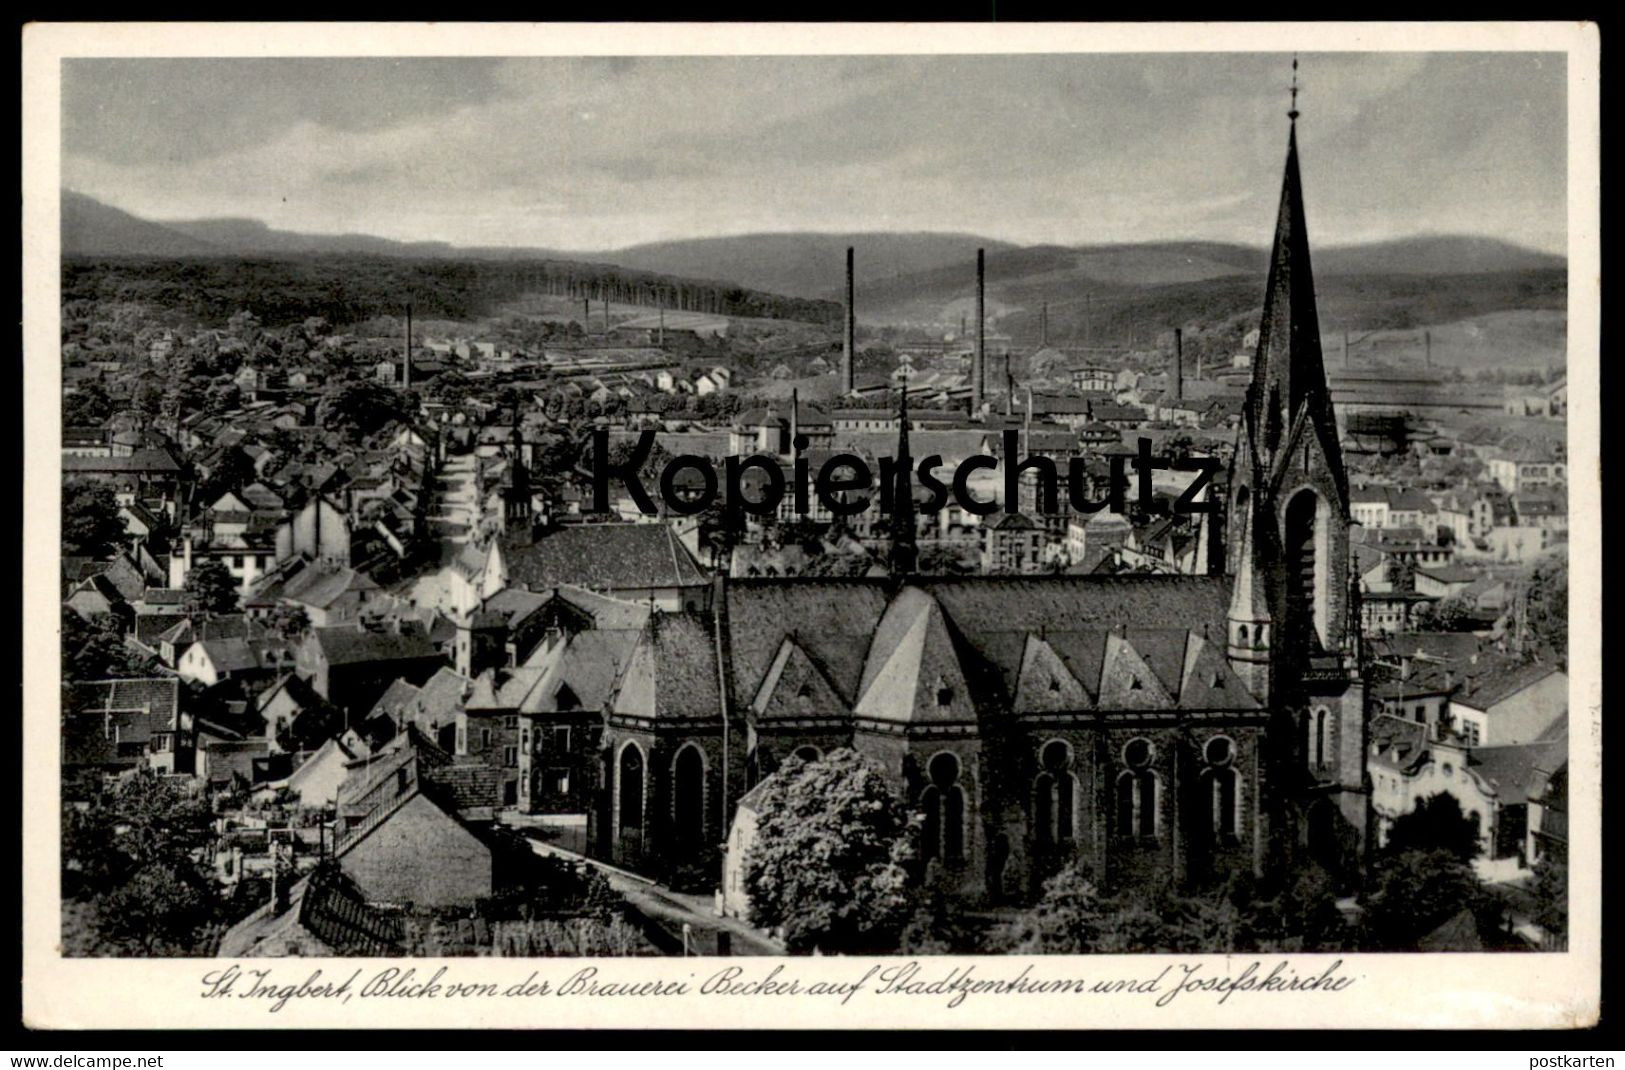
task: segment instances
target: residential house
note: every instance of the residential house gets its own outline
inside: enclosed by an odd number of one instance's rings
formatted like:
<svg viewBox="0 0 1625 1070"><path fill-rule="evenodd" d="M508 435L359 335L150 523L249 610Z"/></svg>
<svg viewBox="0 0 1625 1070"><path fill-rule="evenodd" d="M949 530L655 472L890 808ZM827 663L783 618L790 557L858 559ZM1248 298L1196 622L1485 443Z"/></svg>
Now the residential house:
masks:
<svg viewBox="0 0 1625 1070"><path fill-rule="evenodd" d="M1568 713L1568 676L1555 665L1520 662L1507 658L1489 660L1466 674L1452 698L1448 712L1452 728L1473 746L1489 746L1531 742L1539 738Z"/></svg>
<svg viewBox="0 0 1625 1070"><path fill-rule="evenodd" d="M315 692L346 711L354 719L367 712L397 678L419 684L431 677L445 660L424 629L399 620L392 622L364 622L313 628L296 652L296 672L309 679Z"/></svg>
<svg viewBox="0 0 1625 1070"><path fill-rule="evenodd" d="M995 520L982 526L981 570L985 573L1034 573L1041 570L1044 533L1041 527L1021 513L1003 513Z"/></svg>
<svg viewBox="0 0 1625 1070"><path fill-rule="evenodd" d="M1379 847L1386 844L1396 819L1411 813L1421 801L1443 794L1456 798L1463 814L1477 824L1480 857L1493 855L1497 788L1484 780L1472 766L1467 747L1454 739L1430 737L1425 724L1385 714L1373 718L1369 730L1370 743L1367 764L1371 786L1371 806L1376 819L1375 842Z"/></svg>
<svg viewBox="0 0 1625 1070"><path fill-rule="evenodd" d="M189 772L191 768L183 753L189 746L190 717L183 712L180 681L174 677L152 677L69 682L64 685L61 709L62 727L60 746L64 791L78 797L99 792L104 778L146 767L161 773Z"/></svg>

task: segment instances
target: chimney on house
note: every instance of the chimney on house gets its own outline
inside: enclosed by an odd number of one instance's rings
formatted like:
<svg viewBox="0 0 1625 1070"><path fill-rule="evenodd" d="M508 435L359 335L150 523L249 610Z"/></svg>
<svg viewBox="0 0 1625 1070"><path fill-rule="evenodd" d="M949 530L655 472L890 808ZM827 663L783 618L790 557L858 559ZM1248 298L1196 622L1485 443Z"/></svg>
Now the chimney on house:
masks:
<svg viewBox="0 0 1625 1070"><path fill-rule="evenodd" d="M976 336L972 374L972 418L979 418L982 412L984 397L985 325L985 250L980 247L977 251L976 272Z"/></svg>
<svg viewBox="0 0 1625 1070"><path fill-rule="evenodd" d="M845 289L842 362L842 395L851 395L855 386L855 291L854 248L850 246L846 248L845 273Z"/></svg>
<svg viewBox="0 0 1625 1070"><path fill-rule="evenodd" d="M1183 377L1182 328L1176 327L1174 331L1174 342L1175 354L1173 396L1176 401L1182 400L1183 396L1182 385Z"/></svg>

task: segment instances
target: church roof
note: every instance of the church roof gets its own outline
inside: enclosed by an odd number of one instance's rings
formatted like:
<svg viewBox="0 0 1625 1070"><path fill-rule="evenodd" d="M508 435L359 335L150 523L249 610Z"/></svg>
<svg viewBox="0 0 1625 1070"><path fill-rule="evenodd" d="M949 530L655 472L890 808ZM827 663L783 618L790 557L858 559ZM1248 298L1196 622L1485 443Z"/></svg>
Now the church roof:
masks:
<svg viewBox="0 0 1625 1070"><path fill-rule="evenodd" d="M1301 417L1314 427L1344 501L1348 497L1347 477L1341 461L1338 436L1324 370L1294 121L1289 138L1277 223L1272 244L1258 346L1253 361L1253 391L1248 407L1247 431L1258 457L1269 463Z"/></svg>
<svg viewBox="0 0 1625 1070"><path fill-rule="evenodd" d="M709 582L700 565L667 524L607 523L566 525L528 546L503 546L510 582L535 589L571 584L595 590L696 586Z"/></svg>
<svg viewBox="0 0 1625 1070"><path fill-rule="evenodd" d="M959 709L958 698L1027 712L1058 708L1050 683L1057 682L1066 709L1109 708L1256 708L1257 702L1223 660L1220 639L1205 640L1202 631L1222 638L1229 583L1222 577L1160 576L1049 576L917 578L894 594L895 582L883 579L751 579L730 581L726 588L727 659L735 703L765 709L785 700L779 680L803 659L817 670L840 701L874 715L884 704L936 718ZM957 694L944 709L936 703L938 675Z"/></svg>

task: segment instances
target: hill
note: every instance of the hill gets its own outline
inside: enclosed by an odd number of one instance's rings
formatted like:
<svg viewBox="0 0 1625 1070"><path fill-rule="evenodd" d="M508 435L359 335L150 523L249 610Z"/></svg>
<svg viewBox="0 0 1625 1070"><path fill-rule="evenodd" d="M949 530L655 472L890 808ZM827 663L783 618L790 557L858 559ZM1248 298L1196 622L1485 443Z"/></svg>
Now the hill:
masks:
<svg viewBox="0 0 1625 1070"><path fill-rule="evenodd" d="M1017 246L967 234L941 233L831 233L785 232L661 242L590 254L575 254L634 269L694 277L724 279L753 288L802 297L838 299L843 288L845 248L855 247L854 271L859 287L883 280L956 267L972 273L976 247L985 247L990 254L1016 251Z"/></svg>
<svg viewBox="0 0 1625 1070"><path fill-rule="evenodd" d="M182 256L205 255L215 251L208 242L142 219L75 192L64 190L61 197L61 249L64 256Z"/></svg>
<svg viewBox="0 0 1625 1070"><path fill-rule="evenodd" d="M189 221L172 221L162 224L167 228L236 255L322 254L331 253L415 257L445 257L459 254L451 244L442 242L403 242L357 234L328 235L299 233L273 229L261 221L244 218L220 218Z"/></svg>

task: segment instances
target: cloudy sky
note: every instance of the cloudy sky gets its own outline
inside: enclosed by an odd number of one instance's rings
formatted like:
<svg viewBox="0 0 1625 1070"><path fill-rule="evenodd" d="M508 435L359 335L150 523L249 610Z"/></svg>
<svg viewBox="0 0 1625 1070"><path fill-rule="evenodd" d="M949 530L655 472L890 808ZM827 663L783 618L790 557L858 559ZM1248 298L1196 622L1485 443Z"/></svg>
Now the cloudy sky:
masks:
<svg viewBox="0 0 1625 1070"><path fill-rule="evenodd" d="M646 241L770 230L960 230L1011 241L1081 243L1187 238L1264 242L1271 221L1285 142L1290 57L1278 54L1100 55L694 58L66 60L63 69L63 185L150 219L251 216L278 228L479 244L603 250ZM1299 140L1316 241L1338 243L1429 233L1484 234L1559 253L1565 248L1566 96L1562 54L1382 54L1303 55Z"/></svg>

